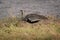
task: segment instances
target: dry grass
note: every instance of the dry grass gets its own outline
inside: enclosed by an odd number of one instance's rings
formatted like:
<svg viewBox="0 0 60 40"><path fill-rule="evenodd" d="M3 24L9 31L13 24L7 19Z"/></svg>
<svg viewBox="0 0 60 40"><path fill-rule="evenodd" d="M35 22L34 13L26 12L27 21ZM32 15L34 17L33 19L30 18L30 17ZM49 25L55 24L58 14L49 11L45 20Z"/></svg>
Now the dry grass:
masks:
<svg viewBox="0 0 60 40"><path fill-rule="evenodd" d="M23 21L20 21L14 18L15 19L10 19L10 18L6 20L1 21L3 20L1 20L0 25L0 40L60 40L60 22L56 21L48 20L41 21L37 23L33 24L28 23Z"/></svg>

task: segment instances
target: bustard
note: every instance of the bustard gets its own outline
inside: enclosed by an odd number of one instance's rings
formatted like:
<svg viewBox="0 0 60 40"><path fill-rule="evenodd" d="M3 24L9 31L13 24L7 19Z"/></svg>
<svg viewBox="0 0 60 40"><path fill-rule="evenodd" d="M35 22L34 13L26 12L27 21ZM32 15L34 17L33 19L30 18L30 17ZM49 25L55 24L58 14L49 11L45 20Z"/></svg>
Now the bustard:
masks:
<svg viewBox="0 0 60 40"><path fill-rule="evenodd" d="M27 22L31 23L35 23L40 21L41 19L45 19L43 20L47 19L48 19L48 18L42 15L34 14L29 14L24 17L23 16L23 10L21 10L22 15L22 19Z"/></svg>

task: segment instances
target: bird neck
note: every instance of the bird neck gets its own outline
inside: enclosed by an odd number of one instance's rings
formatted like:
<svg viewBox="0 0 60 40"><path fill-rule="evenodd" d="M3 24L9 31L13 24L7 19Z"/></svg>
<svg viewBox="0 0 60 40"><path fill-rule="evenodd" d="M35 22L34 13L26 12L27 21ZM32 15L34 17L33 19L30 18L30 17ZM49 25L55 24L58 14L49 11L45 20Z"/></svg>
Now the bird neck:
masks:
<svg viewBox="0 0 60 40"><path fill-rule="evenodd" d="M21 20L23 20L23 10L19 10L21 11Z"/></svg>

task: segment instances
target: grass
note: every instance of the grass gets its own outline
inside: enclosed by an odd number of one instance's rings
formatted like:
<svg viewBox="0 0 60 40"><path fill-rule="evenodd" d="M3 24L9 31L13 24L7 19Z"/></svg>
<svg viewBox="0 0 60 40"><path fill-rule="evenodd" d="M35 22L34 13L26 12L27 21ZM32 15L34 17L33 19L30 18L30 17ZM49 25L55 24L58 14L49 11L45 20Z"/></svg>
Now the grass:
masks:
<svg viewBox="0 0 60 40"><path fill-rule="evenodd" d="M60 40L60 25L59 21L45 20L39 22L34 24L32 24L22 21L17 20L19 19L13 18L7 18L6 20L6 18L0 21L0 40Z"/></svg>

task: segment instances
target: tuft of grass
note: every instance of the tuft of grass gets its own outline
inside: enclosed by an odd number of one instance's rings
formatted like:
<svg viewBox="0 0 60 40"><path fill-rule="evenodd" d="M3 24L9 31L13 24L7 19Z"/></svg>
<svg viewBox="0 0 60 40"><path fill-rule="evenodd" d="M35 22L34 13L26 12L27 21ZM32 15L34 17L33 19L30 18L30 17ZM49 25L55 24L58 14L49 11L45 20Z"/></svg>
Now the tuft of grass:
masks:
<svg viewBox="0 0 60 40"><path fill-rule="evenodd" d="M5 18L5 19L0 21L0 40L60 40L60 30L59 32L60 28L60 22L59 24L56 20L56 22L51 20L44 20L37 23L32 24L19 20L21 19L13 18Z"/></svg>

